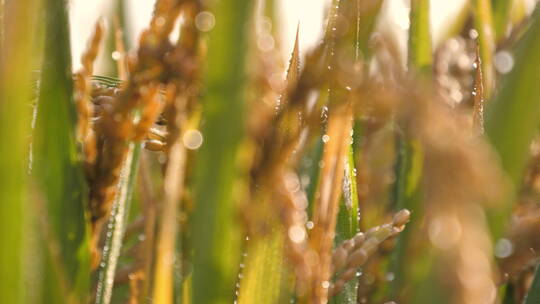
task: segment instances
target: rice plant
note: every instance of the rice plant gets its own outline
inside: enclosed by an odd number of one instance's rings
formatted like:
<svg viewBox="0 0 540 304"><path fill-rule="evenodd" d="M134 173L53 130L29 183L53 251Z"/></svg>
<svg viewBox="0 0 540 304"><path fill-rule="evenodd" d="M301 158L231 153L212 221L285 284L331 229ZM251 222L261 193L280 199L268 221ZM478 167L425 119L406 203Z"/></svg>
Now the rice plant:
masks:
<svg viewBox="0 0 540 304"><path fill-rule="evenodd" d="M97 20L77 69L72 68L68 3L64 0L3 0L0 5L0 181L0 303L164 303L471 303L540 303L540 135L540 8L533 9L537 1L475 0L466 3L441 41L432 41L430 0L405 0L410 9L404 53L397 36L381 29L381 15L390 0L330 0L319 45L301 52L303 25L299 24L288 62L282 62L276 26L282 15L271 0L156 0L150 21L134 46L128 43L123 0L115 1L113 17ZM101 50L114 56L106 62L108 75L96 74L97 57Z"/></svg>

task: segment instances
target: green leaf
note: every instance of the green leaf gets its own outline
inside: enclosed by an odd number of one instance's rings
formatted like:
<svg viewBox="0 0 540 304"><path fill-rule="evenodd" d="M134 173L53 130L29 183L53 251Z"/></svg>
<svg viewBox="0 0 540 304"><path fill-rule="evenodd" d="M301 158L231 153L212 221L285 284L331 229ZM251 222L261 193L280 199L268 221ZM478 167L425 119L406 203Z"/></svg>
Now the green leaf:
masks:
<svg viewBox="0 0 540 304"><path fill-rule="evenodd" d="M525 298L524 304L533 304L540 303L540 265L537 265L535 272L533 281Z"/></svg>
<svg viewBox="0 0 540 304"><path fill-rule="evenodd" d="M28 136L30 127L31 101L31 73L32 51L36 48L35 39L37 8L39 1L29 0L1 2L0 7L0 41L0 137L3 143L0 152L0 282L0 303L25 303L33 297L28 296L27 287L34 288L33 284L23 284L25 270L32 271L32 264L25 261L28 256L28 251L35 248L26 247L31 209L28 208L26 191L27 179Z"/></svg>
<svg viewBox="0 0 540 304"><path fill-rule="evenodd" d="M540 120L540 92L537 88L538 84L537 78L540 73L540 10L537 9L534 16L534 21L514 57L516 62L514 68L503 80L501 91L487 107L486 120L486 131L488 136L500 155L501 161L508 174L515 183L519 181L527 159L529 144L536 133Z"/></svg>
<svg viewBox="0 0 540 304"><path fill-rule="evenodd" d="M268 236L263 239L257 239L248 241L248 248L245 268L245 272L240 283L238 303L243 304L255 303L266 304L281 303L286 292L282 287L287 276L284 263L284 242L283 235L286 235L280 229L275 221L272 225L276 228Z"/></svg>
<svg viewBox="0 0 540 304"><path fill-rule="evenodd" d="M510 22L510 15L514 1L515 0L492 0L493 5L494 25L496 40L499 41L505 37L507 28Z"/></svg>
<svg viewBox="0 0 540 304"><path fill-rule="evenodd" d="M495 48L495 31L493 23L493 14L490 0L474 0L474 8L475 18L474 23L478 33L478 40L480 49L481 65L483 80L484 95L486 99L490 97L493 87L494 76L493 55Z"/></svg>
<svg viewBox="0 0 540 304"><path fill-rule="evenodd" d="M512 71L504 78L500 92L492 101L487 104L486 114L485 129L487 136L498 153L502 167L508 175L516 190L521 180L524 168L529 156L529 146L540 125L540 92L538 88L538 76L540 72L540 9L535 9L534 20L515 54L515 65ZM496 238L501 235L509 217L512 206L510 202L511 198L505 198L508 200L502 209L491 215L491 222Z"/></svg>
<svg viewBox="0 0 540 304"><path fill-rule="evenodd" d="M420 285L425 277L411 277L406 270L407 268L417 264L419 258L411 254L411 239L414 233L418 233L419 222L422 217L423 212L421 202L421 193L420 180L422 175L423 163L423 154L420 145L417 141L406 140L402 136L398 136L398 153L396 167L396 181L394 185L393 195L395 204L394 210L408 209L412 212L411 216L411 220L407 225L407 229L400 233L398 237L396 246L391 255L388 271L393 274L394 278L390 284L390 298L396 300L400 299L402 288L406 285Z"/></svg>
<svg viewBox="0 0 540 304"><path fill-rule="evenodd" d="M347 148L347 156L345 170L343 189L343 199L340 203L340 207L337 220L336 229L336 233L333 245L338 246L345 240L353 238L359 231L359 215L358 194L357 190L353 148L352 142ZM337 304L340 303L356 303L357 293L357 288L358 280L355 278L345 284L343 291L331 298L329 302Z"/></svg>
<svg viewBox="0 0 540 304"><path fill-rule="evenodd" d="M430 28L430 16L429 11L430 9L429 0L411 0L410 20L408 58L409 68L416 70L422 74L427 73L431 76L431 66L433 61L432 48L432 44Z"/></svg>
<svg viewBox="0 0 540 304"><path fill-rule="evenodd" d="M252 1L238 0L221 0L213 6L217 26L209 33L205 83L206 91L203 98L203 114L205 118L203 129L204 142L197 157L195 183L195 199L196 203L192 225L194 253L193 257L193 303L230 303L232 300L240 250L240 242L239 223L237 219L236 201L233 189L237 187L237 170L236 163L240 142L243 136L245 99L244 94L244 70L248 17Z"/></svg>
<svg viewBox="0 0 540 304"><path fill-rule="evenodd" d="M111 300L114 278L122 244L129 213L130 205L138 168L141 144L130 143L125 162L122 167L110 218L107 227L107 231L103 253L99 271L95 304L109 304Z"/></svg>
<svg viewBox="0 0 540 304"><path fill-rule="evenodd" d="M34 150L34 174L38 185L43 195L44 206L43 214L47 229L41 229L45 254L45 269L42 273L43 293L42 301L46 303L64 303L69 301L86 302L89 290L90 258L88 246L88 229L85 217L85 206L87 202L87 188L75 141L75 126L76 122L75 105L72 98L72 79L68 21L66 1L48 0L45 3L45 41L35 133L33 138ZM50 244L55 244L56 249L51 249Z"/></svg>
<svg viewBox="0 0 540 304"><path fill-rule="evenodd" d="M356 19L356 44L359 51L363 54L366 59L371 57L371 51L369 45L370 38L375 28L377 19L381 10L383 2L382 0L374 0L370 1L356 0L357 5L359 14Z"/></svg>

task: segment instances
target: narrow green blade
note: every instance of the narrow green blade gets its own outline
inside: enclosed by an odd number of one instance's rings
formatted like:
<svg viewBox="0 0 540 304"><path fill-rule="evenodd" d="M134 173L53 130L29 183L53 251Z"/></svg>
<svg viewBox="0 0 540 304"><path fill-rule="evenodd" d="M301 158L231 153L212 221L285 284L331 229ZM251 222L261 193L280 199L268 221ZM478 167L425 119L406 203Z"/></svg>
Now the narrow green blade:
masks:
<svg viewBox="0 0 540 304"><path fill-rule="evenodd" d="M430 28L430 16L429 12L430 8L429 0L411 0L410 21L411 22L409 32L409 47L408 52L409 68L416 70L422 74L425 73L431 74L431 67L433 59L432 50L432 42Z"/></svg>
<svg viewBox="0 0 540 304"><path fill-rule="evenodd" d="M0 30L1 34L0 53L0 137L3 142L0 154L0 303L26 303L30 297L25 297L26 291L23 284L26 252L25 243L28 233L28 210L24 211L26 204L26 179L28 148L28 138L30 126L31 102L31 64L32 52L34 48L34 35L38 1L28 0L2 2L0 7L1 19ZM33 287L32 283L27 285L29 287Z"/></svg>
<svg viewBox="0 0 540 304"><path fill-rule="evenodd" d="M45 46L41 76L37 116L34 138L34 175L43 197L46 228L41 227L45 257L45 269L42 274L43 293L42 302L47 303L86 302L89 289L89 276L90 272L87 223L85 217L85 209L87 189L76 147L75 134L76 115L72 94L71 60L67 11L67 1L47 0L45 4ZM51 244L58 247L53 250Z"/></svg>
<svg viewBox="0 0 540 304"><path fill-rule="evenodd" d="M535 272L533 281L530 287L525 299L524 304L533 304L540 303L540 266L537 266Z"/></svg>
<svg viewBox="0 0 540 304"><path fill-rule="evenodd" d="M538 88L540 69L540 9L535 9L534 20L524 38L515 55L515 65L512 71L504 78L500 93L487 106L486 112L485 131L493 146L498 153L503 168L507 173L515 188L520 184L525 165L529 157L529 147L533 138L537 133L540 122L540 92ZM491 223L495 237L501 236L510 214L511 209L510 198L508 200L502 209L491 216Z"/></svg>
<svg viewBox="0 0 540 304"><path fill-rule="evenodd" d="M494 77L493 54L495 50L495 31L493 23L493 13L490 0L474 0L475 26L478 32L478 40L480 49L481 65L483 80L484 94L485 98L490 98L493 86Z"/></svg>
<svg viewBox="0 0 540 304"><path fill-rule="evenodd" d="M494 25L496 40L499 41L505 37L508 24L510 23L510 14L513 4L514 0L492 0L493 5Z"/></svg>
<svg viewBox="0 0 540 304"><path fill-rule="evenodd" d="M115 275L127 221L136 177L138 168L141 144L130 143L126 158L123 165L119 181L117 186L116 195L113 205L111 215L107 229L107 236L105 242L102 259L99 270L95 304L109 304L111 300Z"/></svg>
<svg viewBox="0 0 540 304"><path fill-rule="evenodd" d="M237 177L236 159L244 127L244 67L248 18L252 1L238 0L221 0L213 6L217 26L209 33L207 63L205 80L206 92L203 98L203 114L205 118L203 129L204 141L196 162L195 193L196 203L192 225L194 253L193 303L232 303L235 279L240 253L240 237L235 198L233 190Z"/></svg>

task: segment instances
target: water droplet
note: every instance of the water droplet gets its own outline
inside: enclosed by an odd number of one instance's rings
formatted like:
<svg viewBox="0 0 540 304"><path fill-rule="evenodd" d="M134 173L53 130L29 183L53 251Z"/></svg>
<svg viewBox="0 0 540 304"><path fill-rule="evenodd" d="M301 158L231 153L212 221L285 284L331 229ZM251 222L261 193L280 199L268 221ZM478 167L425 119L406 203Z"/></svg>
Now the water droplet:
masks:
<svg viewBox="0 0 540 304"><path fill-rule="evenodd" d="M512 242L505 238L503 238L498 240L495 246L495 256L499 258L505 258L510 256L513 252L514 247Z"/></svg>
<svg viewBox="0 0 540 304"><path fill-rule="evenodd" d="M504 74L505 74L511 71L514 65L514 60L512 55L507 51L502 50L496 53L494 60L494 63L495 67L499 73Z"/></svg>
<svg viewBox="0 0 540 304"><path fill-rule="evenodd" d="M305 231L302 227L298 225L295 225L290 228L289 227L288 234L289 238L295 243L300 243L304 241L306 236L306 232Z"/></svg>
<svg viewBox="0 0 540 304"><path fill-rule="evenodd" d="M386 274L385 279L388 281L393 281L395 278L395 274L391 272L390 272Z"/></svg>
<svg viewBox="0 0 540 304"><path fill-rule="evenodd" d="M351 91L353 89L349 86L347 86L345 87L347 91Z"/></svg>
<svg viewBox="0 0 540 304"><path fill-rule="evenodd" d="M327 106L323 106L321 112L321 121L322 123L326 122L326 121L328 117L328 108Z"/></svg>
<svg viewBox="0 0 540 304"><path fill-rule="evenodd" d="M469 32L469 37L472 39L476 39L478 36L478 31L474 29L471 29Z"/></svg>
<svg viewBox="0 0 540 304"><path fill-rule="evenodd" d="M203 142L203 138L202 133L198 130L194 129L190 129L185 132L182 138L183 143L187 149L194 150L198 149L202 144Z"/></svg>
<svg viewBox="0 0 540 304"><path fill-rule="evenodd" d="M330 287L330 282L328 281L324 281L321 283L322 287L326 289Z"/></svg>
<svg viewBox="0 0 540 304"><path fill-rule="evenodd" d="M164 17L158 17L156 20L156 24L158 27L162 27L165 23L165 21L166 21Z"/></svg>
<svg viewBox="0 0 540 304"><path fill-rule="evenodd" d="M161 164L165 164L167 160L167 156L163 153L160 153L159 157L158 155L158 162Z"/></svg>
<svg viewBox="0 0 540 304"><path fill-rule="evenodd" d="M214 28L215 24L215 16L211 13L207 11L203 11L198 14L197 15L195 19L195 24L198 30L205 32L211 31Z"/></svg>
<svg viewBox="0 0 540 304"><path fill-rule="evenodd" d="M296 192L300 190L300 183L296 175L294 174L287 174L285 177L285 185L287 189L291 192Z"/></svg>
<svg viewBox="0 0 540 304"><path fill-rule="evenodd" d="M322 140L324 143L328 143L330 139L330 138L329 136L325 134L325 135L322 136Z"/></svg>
<svg viewBox="0 0 540 304"><path fill-rule="evenodd" d="M122 54L121 53L117 51L113 51L111 55L112 59L116 61L120 60L122 58Z"/></svg>
<svg viewBox="0 0 540 304"><path fill-rule="evenodd" d="M301 178L301 184L303 188L307 188L309 186L310 182L310 177L307 175L303 175Z"/></svg>
<svg viewBox="0 0 540 304"><path fill-rule="evenodd" d="M310 230L313 229L314 225L315 224L311 221L308 221L306 224L306 228Z"/></svg>
<svg viewBox="0 0 540 304"><path fill-rule="evenodd" d="M349 165L348 164L348 160L345 160L345 169L344 167L345 172L342 184L342 189L345 206L346 206L349 211L352 207L352 197L353 199L352 190L352 186L351 188L352 182L351 173L348 169Z"/></svg>

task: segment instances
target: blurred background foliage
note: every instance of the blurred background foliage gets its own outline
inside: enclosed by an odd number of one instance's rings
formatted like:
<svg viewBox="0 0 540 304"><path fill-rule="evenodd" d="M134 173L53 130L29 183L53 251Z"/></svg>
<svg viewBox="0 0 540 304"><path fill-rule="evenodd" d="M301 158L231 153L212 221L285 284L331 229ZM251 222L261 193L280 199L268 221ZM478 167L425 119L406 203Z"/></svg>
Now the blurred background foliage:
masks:
<svg viewBox="0 0 540 304"><path fill-rule="evenodd" d="M296 4L267 0L158 0L150 3L116 0L96 9L103 18L89 22L80 15L81 2L61 0L4 0L0 2L0 224L0 303L471 303L538 303L540 296L540 138L538 132L540 114L540 12L534 0L462 0L447 6L441 1L330 0ZM295 9L305 16L298 24L291 15ZM81 23L92 24L91 34L85 33Z"/></svg>

